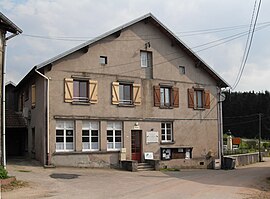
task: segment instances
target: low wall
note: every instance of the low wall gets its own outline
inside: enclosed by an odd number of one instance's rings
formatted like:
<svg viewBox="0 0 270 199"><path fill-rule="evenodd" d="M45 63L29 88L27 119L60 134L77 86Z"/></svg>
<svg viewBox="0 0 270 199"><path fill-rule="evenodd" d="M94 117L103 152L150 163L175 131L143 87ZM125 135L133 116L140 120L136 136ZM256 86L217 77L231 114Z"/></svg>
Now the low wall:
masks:
<svg viewBox="0 0 270 199"><path fill-rule="evenodd" d="M225 156L223 157L228 157L235 158L236 162L235 164L237 164L234 166L242 166L252 164L258 162L259 162L259 153L257 152L255 153L242 154L234 155Z"/></svg>

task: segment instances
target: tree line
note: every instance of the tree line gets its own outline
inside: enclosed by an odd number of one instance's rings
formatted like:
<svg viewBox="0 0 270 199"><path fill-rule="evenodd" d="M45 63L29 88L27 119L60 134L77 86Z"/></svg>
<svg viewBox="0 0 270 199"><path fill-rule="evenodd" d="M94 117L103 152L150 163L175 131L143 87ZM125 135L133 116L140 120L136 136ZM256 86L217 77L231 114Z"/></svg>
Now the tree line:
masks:
<svg viewBox="0 0 270 199"><path fill-rule="evenodd" d="M259 113L262 113L261 120L261 134L263 139L270 139L270 94L268 91L262 92L257 92L252 91L248 92L232 92L229 91L225 92L226 98L223 102L223 130L225 134L229 129L233 136L237 137L248 138L258 138L259 130Z"/></svg>

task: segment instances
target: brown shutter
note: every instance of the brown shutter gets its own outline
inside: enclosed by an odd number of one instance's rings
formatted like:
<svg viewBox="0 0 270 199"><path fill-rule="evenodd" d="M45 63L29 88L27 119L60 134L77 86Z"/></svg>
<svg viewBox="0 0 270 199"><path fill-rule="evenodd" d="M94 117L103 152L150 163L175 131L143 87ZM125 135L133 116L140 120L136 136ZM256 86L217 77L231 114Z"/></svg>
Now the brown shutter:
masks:
<svg viewBox="0 0 270 199"><path fill-rule="evenodd" d="M209 109L210 109L210 91L209 90L205 90L204 93L204 108Z"/></svg>
<svg viewBox="0 0 270 199"><path fill-rule="evenodd" d="M154 86L154 105L155 107L159 107L160 105L160 86Z"/></svg>
<svg viewBox="0 0 270 199"><path fill-rule="evenodd" d="M93 80L89 80L89 99L90 103L98 103L98 82Z"/></svg>
<svg viewBox="0 0 270 199"><path fill-rule="evenodd" d="M119 104L119 82L113 82L112 85L112 104Z"/></svg>
<svg viewBox="0 0 270 199"><path fill-rule="evenodd" d="M194 89L188 89L188 108L194 108Z"/></svg>
<svg viewBox="0 0 270 199"><path fill-rule="evenodd" d="M172 90L172 96L173 102L172 100L173 103L172 104L174 108L178 108L179 106L179 88L175 87L173 87Z"/></svg>
<svg viewBox="0 0 270 199"><path fill-rule="evenodd" d="M65 78L64 82L65 86L64 85L65 90L64 93L65 91L64 96L64 101L67 102L72 102L73 100L73 79L69 78Z"/></svg>
<svg viewBox="0 0 270 199"><path fill-rule="evenodd" d="M31 101L32 108L34 108L36 104L36 86L34 83L31 87L31 99L32 103Z"/></svg>
<svg viewBox="0 0 270 199"><path fill-rule="evenodd" d="M141 85L139 84L133 84L133 101L134 105L141 105Z"/></svg>

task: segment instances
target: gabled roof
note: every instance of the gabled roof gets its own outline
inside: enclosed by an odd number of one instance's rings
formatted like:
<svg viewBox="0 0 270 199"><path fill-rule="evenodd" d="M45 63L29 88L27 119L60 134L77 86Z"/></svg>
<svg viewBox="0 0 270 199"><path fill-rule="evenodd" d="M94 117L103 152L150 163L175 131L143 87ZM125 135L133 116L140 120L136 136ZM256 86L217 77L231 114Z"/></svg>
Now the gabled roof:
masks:
<svg viewBox="0 0 270 199"><path fill-rule="evenodd" d="M2 29L9 32L16 34L22 33L22 30L17 26L2 13L0 11L0 29Z"/></svg>
<svg viewBox="0 0 270 199"><path fill-rule="evenodd" d="M196 60L196 65L201 67L205 70L217 81L219 86L222 87L229 87L229 84L224 80L208 65L193 51L162 23L155 17L150 13L147 14L132 21L116 28L92 40L90 40L75 47L54 57L36 66L38 70L58 60L67 56L94 43L107 37L120 31L141 21L146 20L152 23L156 26L174 42L178 45L184 50L192 57Z"/></svg>

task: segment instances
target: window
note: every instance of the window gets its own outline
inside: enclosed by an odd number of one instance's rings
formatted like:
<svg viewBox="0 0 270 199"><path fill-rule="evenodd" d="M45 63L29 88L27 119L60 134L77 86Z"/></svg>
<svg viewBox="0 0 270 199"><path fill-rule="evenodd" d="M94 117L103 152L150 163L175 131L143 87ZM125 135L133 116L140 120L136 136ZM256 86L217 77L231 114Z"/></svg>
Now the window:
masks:
<svg viewBox="0 0 270 199"><path fill-rule="evenodd" d="M179 66L179 73L183 75L184 73L185 75L185 66Z"/></svg>
<svg viewBox="0 0 270 199"><path fill-rule="evenodd" d="M107 56L100 56L100 59L99 60L101 65L106 65L107 63Z"/></svg>
<svg viewBox="0 0 270 199"><path fill-rule="evenodd" d="M195 89L188 89L188 106L189 108L200 109L210 109L210 92L207 90L202 89L198 88L193 88Z"/></svg>
<svg viewBox="0 0 270 199"><path fill-rule="evenodd" d="M140 53L141 61L141 67L151 67L152 65L152 52L145 51L141 51Z"/></svg>
<svg viewBox="0 0 270 199"><path fill-rule="evenodd" d="M83 151L91 151L91 150L95 151L99 150L99 124L98 122L90 121L83 121L82 134L82 145Z"/></svg>
<svg viewBox="0 0 270 199"><path fill-rule="evenodd" d="M173 107L175 108L179 107L179 88L175 87L174 87L155 86L154 87L154 106L160 107L163 108Z"/></svg>
<svg viewBox="0 0 270 199"><path fill-rule="evenodd" d="M173 141L172 136L172 123L168 122L169 123L161 123L161 136L162 140L160 141L165 142L171 142Z"/></svg>
<svg viewBox="0 0 270 199"><path fill-rule="evenodd" d="M132 84L121 84L120 82L119 87L119 103L122 104L130 104L134 103L132 101Z"/></svg>
<svg viewBox="0 0 270 199"><path fill-rule="evenodd" d="M170 107L171 105L171 88L161 87L160 90L160 105L163 106Z"/></svg>
<svg viewBox="0 0 270 199"><path fill-rule="evenodd" d="M73 100L76 101L83 102L87 102L88 100L88 81L74 80L73 81Z"/></svg>
<svg viewBox="0 0 270 199"><path fill-rule="evenodd" d="M35 108L36 102L36 85L34 84L32 84L31 89L31 102L32 108Z"/></svg>
<svg viewBox="0 0 270 199"><path fill-rule="evenodd" d="M98 101L97 91L98 87L98 82L94 80L84 80L76 79L66 78L64 82L65 82L65 91L64 98L65 102L72 102L93 103L97 103Z"/></svg>
<svg viewBox="0 0 270 199"><path fill-rule="evenodd" d="M108 122L107 125L107 150L120 150L122 146L122 123L120 122Z"/></svg>
<svg viewBox="0 0 270 199"><path fill-rule="evenodd" d="M112 104L121 105L140 105L141 103L141 85L139 84L131 83L113 82L112 85Z"/></svg>
<svg viewBox="0 0 270 199"><path fill-rule="evenodd" d="M57 121L56 124L56 152L67 151L73 151L74 149L74 122L72 121Z"/></svg>
<svg viewBox="0 0 270 199"><path fill-rule="evenodd" d="M161 158L162 160L179 159L191 159L192 157L192 147L187 147L181 148L174 147L170 148L161 148Z"/></svg>

